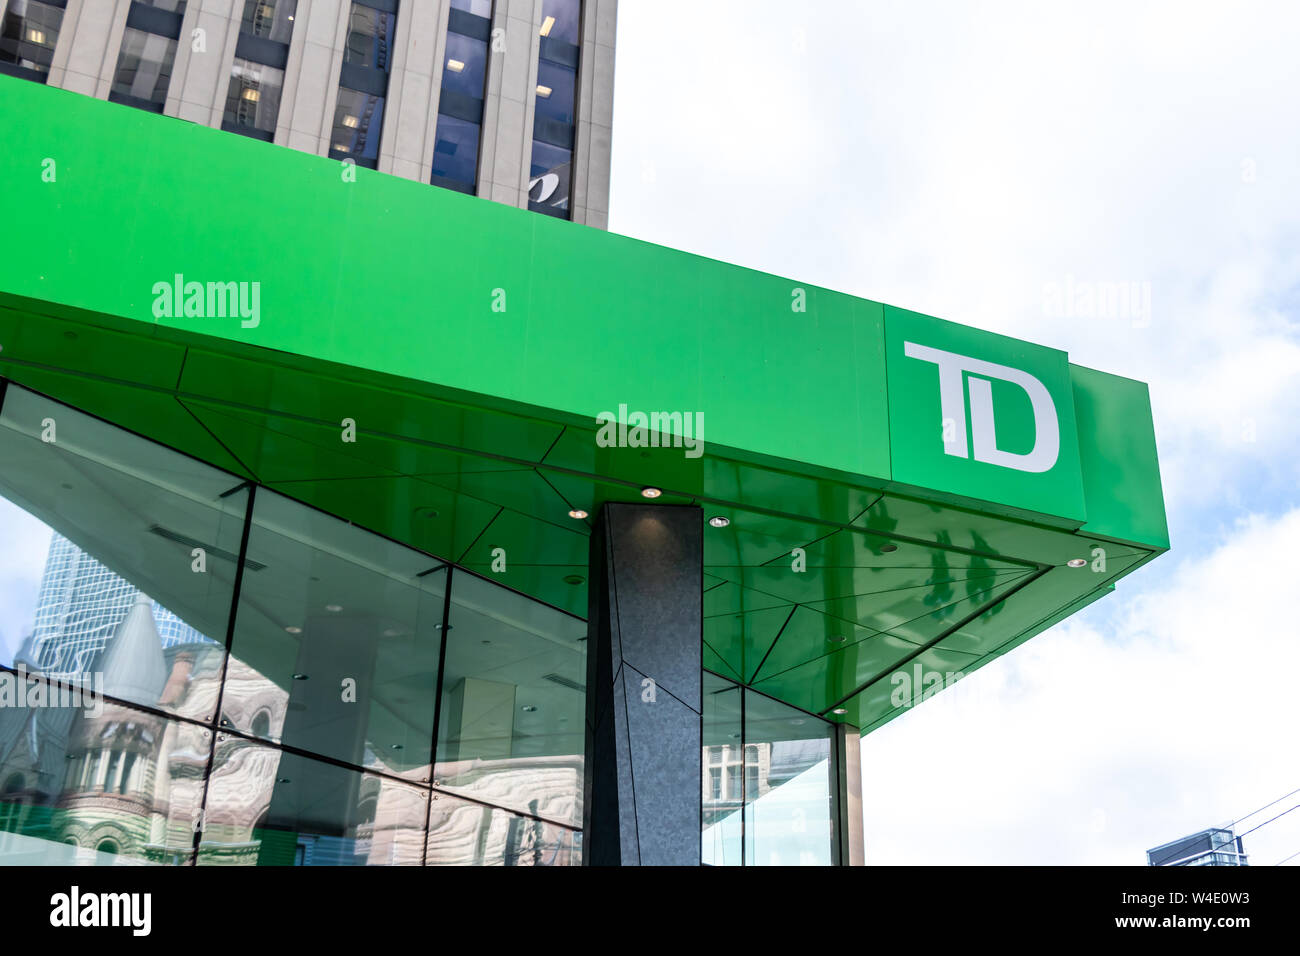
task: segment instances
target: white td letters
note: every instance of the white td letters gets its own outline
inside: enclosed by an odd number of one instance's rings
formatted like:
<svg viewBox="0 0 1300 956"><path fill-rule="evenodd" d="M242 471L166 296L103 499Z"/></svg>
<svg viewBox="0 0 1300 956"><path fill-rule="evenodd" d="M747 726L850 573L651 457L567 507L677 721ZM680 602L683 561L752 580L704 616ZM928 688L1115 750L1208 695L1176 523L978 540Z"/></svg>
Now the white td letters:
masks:
<svg viewBox="0 0 1300 956"><path fill-rule="evenodd" d="M963 374L969 372L970 411L973 457L978 461L1036 474L1050 470L1058 459L1060 447L1059 423L1053 401L1047 389L1038 379L1021 370L905 341L904 354L909 357L936 364L939 370L941 414L945 422L953 422L953 428L944 427L942 435L945 455L969 458L966 423L966 401ZM991 383L993 378L1013 383L1023 389L1030 399L1035 423L1035 441L1031 451L1023 454L997 449Z"/></svg>

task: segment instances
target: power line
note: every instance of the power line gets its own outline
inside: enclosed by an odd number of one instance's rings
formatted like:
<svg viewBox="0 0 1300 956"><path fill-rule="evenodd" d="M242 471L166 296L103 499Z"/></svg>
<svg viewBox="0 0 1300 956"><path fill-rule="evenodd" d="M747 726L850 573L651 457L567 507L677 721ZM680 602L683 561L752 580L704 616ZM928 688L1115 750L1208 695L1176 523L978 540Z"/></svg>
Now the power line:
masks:
<svg viewBox="0 0 1300 956"><path fill-rule="evenodd" d="M1273 865L1275 866L1279 866L1300 855L1300 851L1296 851L1298 852L1294 853Z"/></svg>
<svg viewBox="0 0 1300 956"><path fill-rule="evenodd" d="M1298 804L1252 828L1237 836L1237 839L1249 834L1297 809L1300 809L1300 804Z"/></svg>
<svg viewBox="0 0 1300 956"><path fill-rule="evenodd" d="M1228 824L1224 829L1230 828L1242 821L1283 800L1300 792L1300 787L1264 805L1256 810L1237 819Z"/></svg>

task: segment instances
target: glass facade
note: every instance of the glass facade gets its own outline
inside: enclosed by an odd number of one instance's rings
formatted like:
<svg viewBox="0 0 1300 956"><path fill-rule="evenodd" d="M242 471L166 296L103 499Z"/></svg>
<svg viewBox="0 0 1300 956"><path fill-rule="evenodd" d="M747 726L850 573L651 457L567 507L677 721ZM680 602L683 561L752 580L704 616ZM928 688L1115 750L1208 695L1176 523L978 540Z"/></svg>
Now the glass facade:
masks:
<svg viewBox="0 0 1300 956"><path fill-rule="evenodd" d="M0 537L8 544L0 558L0 863L228 865L568 865L580 863L586 703L586 622L483 578L221 471L11 383L0 407ZM833 863L832 726L824 720L705 672L702 738L702 860L711 865L828 865Z"/></svg>
<svg viewBox="0 0 1300 956"><path fill-rule="evenodd" d="M45 83L49 72L63 17L66 0L9 0L0 4L3 14L0 18L0 72Z"/></svg>
<svg viewBox="0 0 1300 956"><path fill-rule="evenodd" d="M187 0L133 0L129 11L109 98L113 101L160 113L165 105Z"/></svg>
<svg viewBox="0 0 1300 956"><path fill-rule="evenodd" d="M704 704L702 772L702 862L711 865L832 865L836 863L833 836L833 799L832 752L835 730L830 723L706 671L703 684Z"/></svg>
<svg viewBox="0 0 1300 956"><path fill-rule="evenodd" d="M0 408L0 537L8 543L0 562L0 863L227 865L402 864L569 865L579 863L584 730L585 622L11 384Z"/></svg>
<svg viewBox="0 0 1300 956"><path fill-rule="evenodd" d="M581 0L544 0L539 52L529 184L529 209L561 218L570 218L571 169L573 157L581 11Z"/></svg>
<svg viewBox="0 0 1300 956"><path fill-rule="evenodd" d="M492 6L490 0L452 0L443 66L431 183L472 195L477 185L479 150L486 89Z"/></svg>
<svg viewBox="0 0 1300 956"><path fill-rule="evenodd" d="M391 69L398 5L396 0L358 0L351 4L329 155L338 160L352 159L358 165L373 169L377 166L389 74Z"/></svg>
<svg viewBox="0 0 1300 956"><path fill-rule="evenodd" d="M232 67L222 126L225 130L269 141L274 138L297 5L297 0L245 0L235 58Z"/></svg>

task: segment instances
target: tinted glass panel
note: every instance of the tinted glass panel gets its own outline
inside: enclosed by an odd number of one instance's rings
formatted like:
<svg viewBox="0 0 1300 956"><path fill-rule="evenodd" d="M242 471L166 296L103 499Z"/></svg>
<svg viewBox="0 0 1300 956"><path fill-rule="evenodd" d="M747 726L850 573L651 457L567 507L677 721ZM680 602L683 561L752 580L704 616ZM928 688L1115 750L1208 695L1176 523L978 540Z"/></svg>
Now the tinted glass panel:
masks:
<svg viewBox="0 0 1300 956"><path fill-rule="evenodd" d="M585 623L468 574L453 573L435 781L441 786L496 804L571 825L580 825L583 757L585 744Z"/></svg>
<svg viewBox="0 0 1300 956"><path fill-rule="evenodd" d="M742 813L744 793L737 767L743 766L741 711L741 692L740 687L706 671L703 675L702 834L702 863L718 866L742 864L741 853Z"/></svg>
<svg viewBox="0 0 1300 956"><path fill-rule="evenodd" d="M534 140L530 170L529 197L530 203L560 211L567 216L569 205L571 151Z"/></svg>
<svg viewBox="0 0 1300 956"><path fill-rule="evenodd" d="M62 21L63 12L61 8L30 0L10 0L0 23L0 61L42 73L48 73Z"/></svg>
<svg viewBox="0 0 1300 956"><path fill-rule="evenodd" d="M431 805L427 857L428 865L566 866L581 864L581 833L542 820L524 817L504 810L455 798L447 794L434 792Z"/></svg>
<svg viewBox="0 0 1300 956"><path fill-rule="evenodd" d="M538 73L536 95L536 115L540 118L572 126L574 122L574 109L576 73L572 69L543 60L538 63Z"/></svg>
<svg viewBox="0 0 1300 956"><path fill-rule="evenodd" d="M359 162L366 161L372 163L377 159L384 107L384 97L371 95L340 86L331 143L331 156L338 159L353 158Z"/></svg>
<svg viewBox="0 0 1300 956"><path fill-rule="evenodd" d="M428 782L444 598L445 570L422 575L438 564L433 559L263 489L256 498L248 548L249 568L242 585L222 715L222 726L357 765L424 782Z"/></svg>
<svg viewBox="0 0 1300 956"><path fill-rule="evenodd" d="M165 101L176 50L176 41L170 38L144 32L131 28L126 28L112 86L112 93L156 104L160 107Z"/></svg>
<svg viewBox="0 0 1300 956"><path fill-rule="evenodd" d="M225 122L258 129L274 134L278 113L285 72L271 67L236 58L233 64L224 117Z"/></svg>
<svg viewBox="0 0 1300 956"><path fill-rule="evenodd" d="M395 28L396 15L353 3L349 18L349 25L344 54L344 63L388 71L391 65L393 32Z"/></svg>
<svg viewBox="0 0 1300 956"><path fill-rule="evenodd" d="M422 862L428 792L396 780L338 767L225 734L218 735L205 815L206 825L198 856L199 865L418 865Z"/></svg>
<svg viewBox="0 0 1300 956"><path fill-rule="evenodd" d="M0 423L0 536L5 543L0 573L0 663L102 690L112 696L204 721L214 717L247 494L233 477L15 386L9 386Z"/></svg>
<svg viewBox="0 0 1300 956"><path fill-rule="evenodd" d="M451 0L451 8L463 11L478 16L485 18L490 18L492 13L492 0Z"/></svg>
<svg viewBox="0 0 1300 956"><path fill-rule="evenodd" d="M442 80L443 89L449 89L479 99L483 98L487 56L486 44L482 41L455 33L448 33Z"/></svg>
<svg viewBox="0 0 1300 956"><path fill-rule="evenodd" d="M579 22L581 6L580 0L543 0L543 16L540 32L543 37L564 42L573 45L577 45L579 36Z"/></svg>
<svg viewBox="0 0 1300 956"><path fill-rule="evenodd" d="M245 0L244 10L240 29L242 33L286 44L291 40L294 19L296 14L297 0Z"/></svg>
<svg viewBox="0 0 1300 956"><path fill-rule="evenodd" d="M828 723L758 694L746 691L744 740L746 747L745 859L747 865L832 865L832 816L830 758L833 730Z"/></svg>
<svg viewBox="0 0 1300 956"><path fill-rule="evenodd" d="M476 124L442 115L438 119L433 168L434 175L456 181L472 188L476 181L480 126Z"/></svg>

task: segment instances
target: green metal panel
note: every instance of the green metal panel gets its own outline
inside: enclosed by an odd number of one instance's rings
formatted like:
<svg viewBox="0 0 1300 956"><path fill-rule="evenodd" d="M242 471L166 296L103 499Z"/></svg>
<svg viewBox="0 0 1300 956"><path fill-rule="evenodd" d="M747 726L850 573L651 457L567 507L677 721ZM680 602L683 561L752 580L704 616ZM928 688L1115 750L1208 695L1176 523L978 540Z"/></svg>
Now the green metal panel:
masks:
<svg viewBox="0 0 1300 956"><path fill-rule="evenodd" d="M1093 534L1164 549L1169 543L1147 384L1071 364L1074 401L1079 428L1082 471L1087 509L1086 530Z"/></svg>
<svg viewBox="0 0 1300 956"><path fill-rule="evenodd" d="M664 503L694 503L731 524L705 530L705 665L801 708L868 727L898 716L890 678L919 666L967 673L1112 589L1115 581L1168 547L1148 398L1141 384L1068 365L1064 353L358 168L352 183L339 163L1 76L0 104L11 134L0 164L10 225L22 238L0 260L0 375L576 614L585 614L589 522L568 515L610 501L639 501L642 485L662 487ZM704 444L696 457L680 447L603 446L596 415L619 408L704 414ZM177 273L192 281L260 282L260 321L153 313ZM963 405L965 456L944 441L940 364L908 354L907 341L978 362L955 378ZM1042 439L1044 393L1057 423L1055 458L1040 471L1020 467ZM355 441L343 441L345 418L355 423Z"/></svg>

